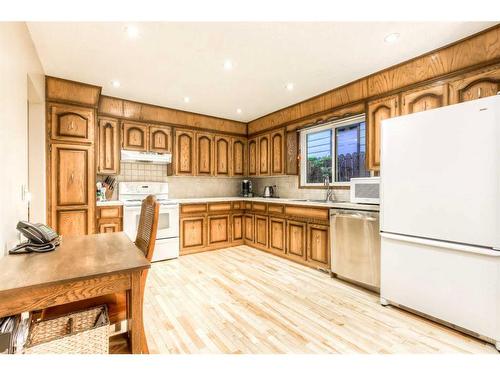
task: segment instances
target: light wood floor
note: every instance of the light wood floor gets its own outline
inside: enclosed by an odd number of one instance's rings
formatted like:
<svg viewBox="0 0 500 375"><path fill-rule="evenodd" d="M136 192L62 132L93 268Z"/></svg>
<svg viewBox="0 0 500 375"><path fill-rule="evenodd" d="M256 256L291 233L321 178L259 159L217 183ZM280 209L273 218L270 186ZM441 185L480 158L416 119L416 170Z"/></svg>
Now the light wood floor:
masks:
<svg viewBox="0 0 500 375"><path fill-rule="evenodd" d="M240 246L226 249L184 256L177 259L153 264L149 275L145 293L144 312L145 326L150 353L433 353L437 352L452 353L497 353L493 346L394 307L381 307L377 295L332 278L328 275L246 246Z"/></svg>

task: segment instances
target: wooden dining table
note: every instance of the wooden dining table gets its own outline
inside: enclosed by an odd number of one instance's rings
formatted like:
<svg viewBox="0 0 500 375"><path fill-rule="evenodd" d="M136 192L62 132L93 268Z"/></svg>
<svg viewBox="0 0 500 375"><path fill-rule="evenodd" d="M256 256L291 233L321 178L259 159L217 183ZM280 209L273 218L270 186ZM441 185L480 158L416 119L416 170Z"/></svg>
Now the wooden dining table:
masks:
<svg viewBox="0 0 500 375"><path fill-rule="evenodd" d="M127 314L130 352L134 354L143 353L144 347L142 340L145 340L143 321L143 294L140 275L150 267L150 263L141 251L123 232L63 237L60 245L53 252L9 255L0 258L0 318L29 311L33 311L112 293L127 292Z"/></svg>

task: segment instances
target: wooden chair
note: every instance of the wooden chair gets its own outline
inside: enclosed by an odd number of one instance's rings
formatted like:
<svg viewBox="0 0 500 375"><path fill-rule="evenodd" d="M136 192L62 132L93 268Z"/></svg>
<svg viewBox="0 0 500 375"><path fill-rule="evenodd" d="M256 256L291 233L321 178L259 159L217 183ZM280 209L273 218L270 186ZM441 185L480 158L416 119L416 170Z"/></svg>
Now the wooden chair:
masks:
<svg viewBox="0 0 500 375"><path fill-rule="evenodd" d="M94 298L52 307L42 310L41 319L48 319L53 318L76 311L81 310L95 306L105 304L108 306L109 319L111 324L119 323L127 319L127 311L130 307L127 304L127 297L125 293L115 293ZM154 195L150 195L142 201L141 211L135 244L144 254L144 255L151 262L155 246L157 231L160 205ZM141 305L143 305L144 290L148 271L146 269L141 276ZM143 352L148 353L147 341L143 336Z"/></svg>

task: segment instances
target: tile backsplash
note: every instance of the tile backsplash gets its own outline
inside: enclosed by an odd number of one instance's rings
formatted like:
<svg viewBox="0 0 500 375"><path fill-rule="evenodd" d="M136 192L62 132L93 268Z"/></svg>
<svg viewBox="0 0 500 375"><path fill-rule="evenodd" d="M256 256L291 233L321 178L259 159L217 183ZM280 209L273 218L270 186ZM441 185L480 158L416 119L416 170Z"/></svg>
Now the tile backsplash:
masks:
<svg viewBox="0 0 500 375"><path fill-rule="evenodd" d="M273 177L255 178L251 179L253 186L254 195L259 196L263 195L264 187L267 185L276 185L278 196L282 198L313 199L325 199L325 189L299 189L299 180L297 176L275 176ZM346 201L350 200L350 191L347 189L333 189L335 200Z"/></svg>
<svg viewBox="0 0 500 375"><path fill-rule="evenodd" d="M122 162L121 164L120 175L117 176L117 181L121 182L124 181L144 181L167 182L167 165L165 164L138 163L128 163Z"/></svg>

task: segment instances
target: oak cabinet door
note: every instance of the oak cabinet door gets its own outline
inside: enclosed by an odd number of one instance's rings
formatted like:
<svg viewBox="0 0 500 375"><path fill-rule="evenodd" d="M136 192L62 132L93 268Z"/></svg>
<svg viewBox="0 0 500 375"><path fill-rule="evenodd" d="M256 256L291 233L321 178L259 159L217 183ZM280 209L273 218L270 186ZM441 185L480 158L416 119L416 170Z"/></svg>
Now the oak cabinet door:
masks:
<svg viewBox="0 0 500 375"><path fill-rule="evenodd" d="M122 148L125 150L148 152L149 141L148 132L148 125L138 123L130 122L123 122L122 127Z"/></svg>
<svg viewBox="0 0 500 375"><path fill-rule="evenodd" d="M188 253L192 250L198 250L206 246L206 220L205 216L200 216L198 217L189 217L180 219L180 248L181 253Z"/></svg>
<svg viewBox="0 0 500 375"><path fill-rule="evenodd" d="M270 175L270 135L266 134L258 138L258 175Z"/></svg>
<svg viewBox="0 0 500 375"><path fill-rule="evenodd" d="M268 247L268 217L266 216L255 215L255 246L256 246L263 249L267 249Z"/></svg>
<svg viewBox="0 0 500 375"><path fill-rule="evenodd" d="M93 109L67 105L57 104L49 104L50 128L50 132L51 140L56 141L67 141L83 143L94 143L95 114Z"/></svg>
<svg viewBox="0 0 500 375"><path fill-rule="evenodd" d="M450 104L454 104L467 101L495 95L500 91L500 68L498 67L488 69L463 76L456 80L450 83L449 96L450 100Z"/></svg>
<svg viewBox="0 0 500 375"><path fill-rule="evenodd" d="M329 226L325 225L311 224L307 224L307 262L320 267L330 269L330 253L329 230Z"/></svg>
<svg viewBox="0 0 500 375"><path fill-rule="evenodd" d="M170 127L160 126L149 126L149 151L159 153L172 153L172 130Z"/></svg>
<svg viewBox="0 0 500 375"><path fill-rule="evenodd" d="M442 84L433 86L421 88L402 94L402 114L404 115L428 110L444 106L448 103L448 84Z"/></svg>
<svg viewBox="0 0 500 375"><path fill-rule="evenodd" d="M120 141L118 120L112 119L100 118L98 125L98 174L119 174L120 170Z"/></svg>
<svg viewBox="0 0 500 375"><path fill-rule="evenodd" d="M286 167L285 173L288 175L298 175L298 146L299 142L298 140L299 134L295 131L291 131L286 133L286 142L285 146L286 150L286 162L285 169Z"/></svg>
<svg viewBox="0 0 500 375"><path fill-rule="evenodd" d="M381 122L386 119L394 117L398 115L398 109L399 105L397 96L393 96L378 100L368 103L367 114L367 168L370 170L380 170L380 148L381 144L380 131Z"/></svg>
<svg viewBox="0 0 500 375"><path fill-rule="evenodd" d="M232 176L245 176L246 170L246 139L242 138L233 138L232 141L231 151L232 157L231 173Z"/></svg>
<svg viewBox="0 0 500 375"><path fill-rule="evenodd" d="M243 226L243 214L233 214L231 223L232 225L232 242L242 242L243 240L243 235L244 231Z"/></svg>
<svg viewBox="0 0 500 375"><path fill-rule="evenodd" d="M115 219L111 220L107 219L108 220L99 220L98 225L98 233L110 233L119 232L122 230L121 227L121 223L120 219Z"/></svg>
<svg viewBox="0 0 500 375"><path fill-rule="evenodd" d="M229 244L231 236L230 235L230 215L221 215L219 216L208 216L208 246Z"/></svg>
<svg viewBox="0 0 500 375"><path fill-rule="evenodd" d="M271 171L270 171L272 175L279 175L285 173L285 136L284 129L277 131L270 134L270 161Z"/></svg>
<svg viewBox="0 0 500 375"><path fill-rule="evenodd" d="M228 176L230 175L231 145L231 141L230 137L222 136L215 136L215 175Z"/></svg>
<svg viewBox="0 0 500 375"><path fill-rule="evenodd" d="M194 175L194 160L196 160L195 135L193 131L175 130L175 161L174 159L175 166L175 173L178 175Z"/></svg>
<svg viewBox="0 0 500 375"><path fill-rule="evenodd" d="M243 216L244 232L244 238L245 242L252 243L254 242L255 235L254 220L254 215L250 214L246 214Z"/></svg>
<svg viewBox="0 0 500 375"><path fill-rule="evenodd" d="M214 156L213 135L209 134L201 133L196 133L196 153L197 157L196 168L196 175L213 175L214 171Z"/></svg>
<svg viewBox="0 0 500 375"><path fill-rule="evenodd" d="M286 247L287 256L292 259L297 259L301 261L305 261L306 257L307 227L306 223L290 220L288 220L286 224L286 231L287 249Z"/></svg>
<svg viewBox="0 0 500 375"><path fill-rule="evenodd" d="M249 139L248 144L248 174L251 175L257 175L258 173L258 158L257 139L255 138L251 139Z"/></svg>
<svg viewBox="0 0 500 375"><path fill-rule="evenodd" d="M61 235L89 234L94 232L95 201L95 183L94 154L92 146L65 144L51 144L50 149L50 185L49 189L50 195L50 200L49 204L50 210L49 224Z"/></svg>
<svg viewBox="0 0 500 375"><path fill-rule="evenodd" d="M284 219L271 217L269 219L269 250L279 253L284 254L286 249L286 240L285 242L286 234L286 222Z"/></svg>

